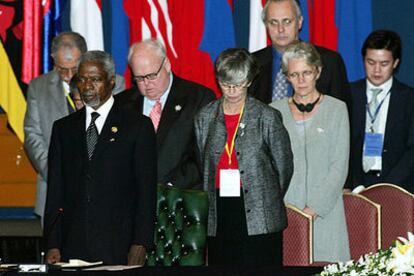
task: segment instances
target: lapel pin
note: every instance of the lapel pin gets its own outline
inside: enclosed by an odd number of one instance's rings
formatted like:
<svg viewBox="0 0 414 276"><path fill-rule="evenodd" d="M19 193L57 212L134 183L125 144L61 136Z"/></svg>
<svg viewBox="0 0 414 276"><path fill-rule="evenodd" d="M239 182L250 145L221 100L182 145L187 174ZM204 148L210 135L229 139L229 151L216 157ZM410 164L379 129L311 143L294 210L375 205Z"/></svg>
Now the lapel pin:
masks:
<svg viewBox="0 0 414 276"><path fill-rule="evenodd" d="M317 128L317 132L321 133L324 132L324 129L319 127Z"/></svg>
<svg viewBox="0 0 414 276"><path fill-rule="evenodd" d="M110 141L110 142L114 142L115 140L115 138L111 138Z"/></svg>
<svg viewBox="0 0 414 276"><path fill-rule="evenodd" d="M118 128L114 126L111 128L111 130L113 133L117 133L118 132Z"/></svg>
<svg viewBox="0 0 414 276"><path fill-rule="evenodd" d="M181 105L176 105L175 107L175 111L178 112L182 109Z"/></svg>
<svg viewBox="0 0 414 276"><path fill-rule="evenodd" d="M240 123L239 126L241 131L240 136L243 136L244 135L244 131L245 125L244 123Z"/></svg>

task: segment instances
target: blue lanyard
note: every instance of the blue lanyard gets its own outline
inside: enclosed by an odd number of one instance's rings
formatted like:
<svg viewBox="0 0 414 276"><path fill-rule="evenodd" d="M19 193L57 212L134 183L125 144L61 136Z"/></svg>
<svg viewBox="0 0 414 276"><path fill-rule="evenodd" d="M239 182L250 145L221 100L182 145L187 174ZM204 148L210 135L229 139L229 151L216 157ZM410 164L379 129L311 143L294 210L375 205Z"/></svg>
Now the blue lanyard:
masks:
<svg viewBox="0 0 414 276"><path fill-rule="evenodd" d="M390 91L388 91L386 95L382 100L375 110L374 114L371 114L371 112L369 108L369 104L367 102L366 107L366 109L370 118L370 120L372 126L377 118L379 112L385 100L388 96L390 93Z"/></svg>

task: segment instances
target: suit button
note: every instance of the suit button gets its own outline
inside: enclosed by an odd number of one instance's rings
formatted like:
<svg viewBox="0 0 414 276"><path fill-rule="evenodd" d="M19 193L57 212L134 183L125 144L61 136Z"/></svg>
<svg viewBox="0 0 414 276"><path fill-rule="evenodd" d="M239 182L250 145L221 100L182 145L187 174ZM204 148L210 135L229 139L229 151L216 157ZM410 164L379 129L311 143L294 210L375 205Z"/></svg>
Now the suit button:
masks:
<svg viewBox="0 0 414 276"><path fill-rule="evenodd" d="M387 149L383 149L383 153L386 153L387 151Z"/></svg>
<svg viewBox="0 0 414 276"><path fill-rule="evenodd" d="M243 169L242 171L240 171L241 174L245 174L244 173Z"/></svg>
<svg viewBox="0 0 414 276"><path fill-rule="evenodd" d="M236 152L237 157L239 154L240 156L240 152Z"/></svg>
<svg viewBox="0 0 414 276"><path fill-rule="evenodd" d="M381 176L381 173L377 173L376 176L379 177Z"/></svg>
<svg viewBox="0 0 414 276"><path fill-rule="evenodd" d="M249 209L248 208L247 213L250 213L252 211Z"/></svg>
<svg viewBox="0 0 414 276"><path fill-rule="evenodd" d="M250 192L246 189L243 191L246 193Z"/></svg>

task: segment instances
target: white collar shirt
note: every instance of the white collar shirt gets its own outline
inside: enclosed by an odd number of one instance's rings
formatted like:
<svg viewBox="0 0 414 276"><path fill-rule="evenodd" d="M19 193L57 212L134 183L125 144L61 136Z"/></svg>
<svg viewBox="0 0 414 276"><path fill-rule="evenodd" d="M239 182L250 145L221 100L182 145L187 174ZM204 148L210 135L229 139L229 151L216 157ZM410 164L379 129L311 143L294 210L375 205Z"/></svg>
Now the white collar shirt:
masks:
<svg viewBox="0 0 414 276"><path fill-rule="evenodd" d="M381 85L377 86L373 85L369 80L365 81L367 82L366 88L367 103L369 103L373 97L373 93L370 89L379 88L383 90L378 94L377 99L378 103L383 102L377 116L376 120L378 120L378 124L376 126L375 132L383 134L383 139L385 136L385 132L388 112L390 96L390 92L393 81L392 77ZM382 157L367 157L370 158L374 158L375 162L371 170L382 170ZM366 108L366 132L368 132L371 126L371 119Z"/></svg>
<svg viewBox="0 0 414 276"><path fill-rule="evenodd" d="M150 113L155 104L156 104L157 100L151 100L146 97L144 97L143 110L143 115L148 116L149 116ZM173 76L171 72L170 75L170 81L166 91L160 98L160 100L162 111L164 107L171 89L172 84L173 80Z"/></svg>
<svg viewBox="0 0 414 276"><path fill-rule="evenodd" d="M114 99L112 95L111 95L109 99L101 106L96 110L86 105L86 128L84 129L87 129L91 122L91 116L92 112L97 112L100 116L96 119L95 124L97 128L99 135L101 132L103 127L109 113L114 103Z"/></svg>

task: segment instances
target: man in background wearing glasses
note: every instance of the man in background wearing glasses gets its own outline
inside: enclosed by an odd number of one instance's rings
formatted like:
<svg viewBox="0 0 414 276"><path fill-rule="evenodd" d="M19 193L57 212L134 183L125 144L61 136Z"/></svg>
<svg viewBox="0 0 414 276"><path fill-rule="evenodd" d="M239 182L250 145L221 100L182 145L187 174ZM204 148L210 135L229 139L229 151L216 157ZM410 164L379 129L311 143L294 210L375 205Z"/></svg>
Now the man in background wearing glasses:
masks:
<svg viewBox="0 0 414 276"><path fill-rule="evenodd" d="M298 1L294 0L268 0L262 12L262 18L272 43L273 44L252 54L257 58L261 69L260 73L253 82L249 89L252 95L263 102L267 103L287 97L292 95L292 88L281 70L281 60L283 53L287 46L299 40L299 32L302 27L303 19L301 9ZM315 46L321 57L323 67L321 75L316 84L317 90L324 94L327 94L344 101L350 106L350 91L344 63L341 57L338 53L322 47Z"/></svg>
<svg viewBox="0 0 414 276"><path fill-rule="evenodd" d="M183 188L201 188L201 177L196 164L194 131L193 122L194 115L204 106L215 98L214 93L209 89L199 84L180 78L172 73L171 66L164 47L158 40L148 39L131 45L128 56L128 61L133 73L136 86L117 95L116 99L126 107L151 118L156 132L158 164L158 183L167 184Z"/></svg>

